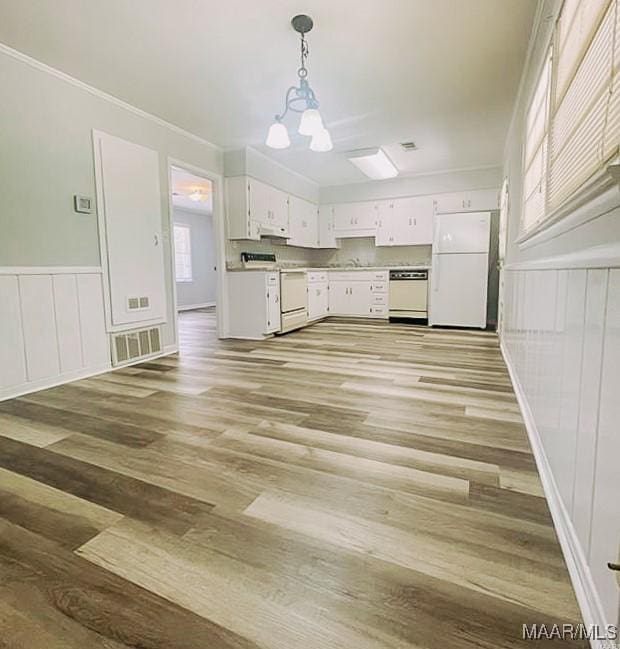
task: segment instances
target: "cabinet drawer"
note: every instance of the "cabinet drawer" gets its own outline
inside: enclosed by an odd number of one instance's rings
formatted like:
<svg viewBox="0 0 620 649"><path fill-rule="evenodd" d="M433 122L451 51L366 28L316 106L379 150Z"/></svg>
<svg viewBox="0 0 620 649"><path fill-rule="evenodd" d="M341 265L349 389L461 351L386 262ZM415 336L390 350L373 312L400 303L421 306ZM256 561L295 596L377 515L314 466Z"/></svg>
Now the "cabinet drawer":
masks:
<svg viewBox="0 0 620 649"><path fill-rule="evenodd" d="M385 305L372 305L370 311L373 316L379 317L383 317L388 318L388 307Z"/></svg>
<svg viewBox="0 0 620 649"><path fill-rule="evenodd" d="M274 286L279 284L279 274L277 273L268 273L266 276L266 281L268 286Z"/></svg>
<svg viewBox="0 0 620 649"><path fill-rule="evenodd" d="M371 285L371 289L373 293L387 293L388 289L388 283L386 282L373 282Z"/></svg>
<svg viewBox="0 0 620 649"><path fill-rule="evenodd" d="M375 282L387 282L389 273L388 271L373 271L371 279Z"/></svg>
<svg viewBox="0 0 620 649"><path fill-rule="evenodd" d="M327 272L320 271L322 272L307 272L307 283L325 282L329 281L328 280L328 276Z"/></svg>
<svg viewBox="0 0 620 649"><path fill-rule="evenodd" d="M375 305L387 305L388 301L387 297L387 293L375 293L372 297L372 304Z"/></svg>

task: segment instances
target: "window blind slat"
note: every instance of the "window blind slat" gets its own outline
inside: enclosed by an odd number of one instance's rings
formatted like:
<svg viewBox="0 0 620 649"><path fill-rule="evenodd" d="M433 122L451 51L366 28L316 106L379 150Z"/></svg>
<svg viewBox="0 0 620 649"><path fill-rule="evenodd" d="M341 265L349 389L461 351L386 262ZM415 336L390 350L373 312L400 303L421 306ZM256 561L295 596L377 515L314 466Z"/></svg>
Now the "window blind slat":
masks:
<svg viewBox="0 0 620 649"><path fill-rule="evenodd" d="M556 78L555 105L561 102L597 30L602 16L616 0L573 0L564 3L557 30Z"/></svg>
<svg viewBox="0 0 620 649"><path fill-rule="evenodd" d="M605 126L613 57L613 39L615 24L615 4L610 6L578 68L561 102L553 115L550 137L550 150L548 208L552 210L558 207L561 203L599 168L602 162L601 145Z"/></svg>
<svg viewBox="0 0 620 649"><path fill-rule="evenodd" d="M616 2L615 10L614 33L614 71L609 94L605 128L602 147L602 157L604 162L617 154L620 143L620 2Z"/></svg>

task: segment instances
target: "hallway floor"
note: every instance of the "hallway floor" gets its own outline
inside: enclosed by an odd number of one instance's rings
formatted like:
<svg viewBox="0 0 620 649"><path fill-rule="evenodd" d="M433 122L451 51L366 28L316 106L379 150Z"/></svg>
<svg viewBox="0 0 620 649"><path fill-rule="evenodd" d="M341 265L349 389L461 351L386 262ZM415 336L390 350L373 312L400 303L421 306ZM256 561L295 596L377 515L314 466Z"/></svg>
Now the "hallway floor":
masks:
<svg viewBox="0 0 620 649"><path fill-rule="evenodd" d="M214 311L193 311L179 315L181 353L0 403L0 646L8 648L241 649L378 649L401 648L455 649L532 647L535 642L522 639L522 625L581 621L516 401L495 334L424 328L366 320L330 319L291 334L260 342L216 339ZM544 646L586 646L557 640Z"/></svg>

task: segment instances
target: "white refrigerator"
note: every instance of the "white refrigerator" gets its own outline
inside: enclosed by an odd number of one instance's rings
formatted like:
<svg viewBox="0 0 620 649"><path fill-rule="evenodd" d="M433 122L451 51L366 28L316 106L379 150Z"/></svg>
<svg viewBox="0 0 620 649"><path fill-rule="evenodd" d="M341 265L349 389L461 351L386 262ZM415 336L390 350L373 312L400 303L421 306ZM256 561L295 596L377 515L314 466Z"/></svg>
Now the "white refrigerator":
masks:
<svg viewBox="0 0 620 649"><path fill-rule="evenodd" d="M490 229L490 213L482 212L469 213L435 214L432 261L429 324L438 325L486 328L488 268Z"/></svg>

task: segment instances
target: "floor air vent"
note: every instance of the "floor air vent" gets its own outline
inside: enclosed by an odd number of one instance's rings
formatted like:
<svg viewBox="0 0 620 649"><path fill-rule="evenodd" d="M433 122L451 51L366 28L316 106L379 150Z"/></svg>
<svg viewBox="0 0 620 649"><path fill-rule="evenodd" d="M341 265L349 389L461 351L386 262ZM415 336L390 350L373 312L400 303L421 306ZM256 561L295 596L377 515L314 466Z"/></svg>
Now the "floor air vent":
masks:
<svg viewBox="0 0 620 649"><path fill-rule="evenodd" d="M121 365L162 351L161 342L161 335L159 326L146 329L137 330L115 334L112 335L112 345L113 365Z"/></svg>

